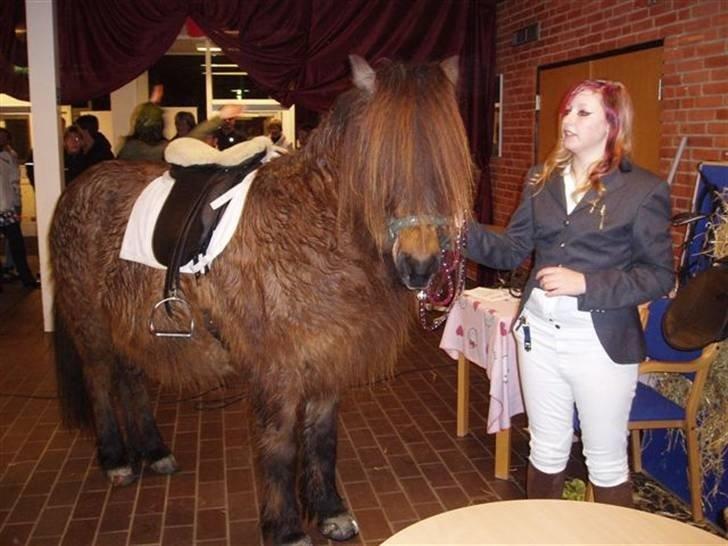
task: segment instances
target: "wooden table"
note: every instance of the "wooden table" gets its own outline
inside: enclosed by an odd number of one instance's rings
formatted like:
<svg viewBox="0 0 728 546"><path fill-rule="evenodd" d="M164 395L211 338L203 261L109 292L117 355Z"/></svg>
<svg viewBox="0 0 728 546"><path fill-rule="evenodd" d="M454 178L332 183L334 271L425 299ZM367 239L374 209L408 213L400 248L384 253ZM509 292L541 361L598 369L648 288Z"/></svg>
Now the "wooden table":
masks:
<svg viewBox="0 0 728 546"><path fill-rule="evenodd" d="M381 544L389 546L412 545L504 544L671 544L675 545L702 544L728 544L726 540L690 525L653 514L632 509L597 503L559 500L517 500L482 504L449 511L426 519L403 529Z"/></svg>
<svg viewBox="0 0 728 546"><path fill-rule="evenodd" d="M524 411L520 388L515 340L510 329L518 309L519 300L513 297L504 289L479 288L465 291L450 311L440 345L451 357L458 359L457 436L465 436L469 430L469 416L470 362L485 368L490 382L490 401L487 420L487 433L495 433L495 478L509 479L510 457L510 435L511 417Z"/></svg>

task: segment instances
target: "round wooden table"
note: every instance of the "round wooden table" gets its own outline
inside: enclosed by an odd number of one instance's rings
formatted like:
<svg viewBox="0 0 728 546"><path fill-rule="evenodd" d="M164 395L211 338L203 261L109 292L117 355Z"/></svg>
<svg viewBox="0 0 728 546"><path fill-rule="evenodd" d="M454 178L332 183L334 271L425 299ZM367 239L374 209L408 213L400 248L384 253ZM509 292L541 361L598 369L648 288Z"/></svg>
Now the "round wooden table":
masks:
<svg viewBox="0 0 728 546"><path fill-rule="evenodd" d="M653 514L632 509L591 502L558 500L516 500L475 505L439 514L414 524L398 532L382 544L389 546L434 544L438 545L479 544L653 544L728 544L726 540L690 525Z"/></svg>

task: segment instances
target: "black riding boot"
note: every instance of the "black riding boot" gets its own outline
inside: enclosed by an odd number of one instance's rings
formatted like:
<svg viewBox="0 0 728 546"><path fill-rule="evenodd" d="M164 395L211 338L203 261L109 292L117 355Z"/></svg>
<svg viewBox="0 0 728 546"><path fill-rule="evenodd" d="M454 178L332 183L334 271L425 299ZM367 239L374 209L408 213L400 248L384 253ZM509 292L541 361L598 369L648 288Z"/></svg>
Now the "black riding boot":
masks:
<svg viewBox="0 0 728 546"><path fill-rule="evenodd" d="M554 474L547 474L536 469L530 462L527 471L527 497L530 499L561 499L563 493L566 471L564 471Z"/></svg>
<svg viewBox="0 0 728 546"><path fill-rule="evenodd" d="M614 487L601 487L592 484L594 492L594 498L596 502L615 505L619 506L630 507L630 508L634 506L632 491L632 484L629 480Z"/></svg>

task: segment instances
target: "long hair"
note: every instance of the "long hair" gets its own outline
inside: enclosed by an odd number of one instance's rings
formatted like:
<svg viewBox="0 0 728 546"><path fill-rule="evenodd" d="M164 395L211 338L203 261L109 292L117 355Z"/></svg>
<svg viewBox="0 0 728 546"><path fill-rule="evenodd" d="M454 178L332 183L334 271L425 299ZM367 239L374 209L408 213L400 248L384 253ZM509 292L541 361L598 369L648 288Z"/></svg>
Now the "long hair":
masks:
<svg viewBox="0 0 728 546"><path fill-rule="evenodd" d="M466 135L456 101L454 86L438 63L410 67L385 61L376 73L376 82L372 92L356 88L341 97L330 114L312 135L308 153L320 153L322 144L336 149L335 157L330 157L327 167L335 169L338 179L339 223L361 225L368 230L378 248L383 248L387 240L387 223L394 216L426 216L436 210L447 212L447 221L451 228L465 220L470 214L472 203L473 167ZM399 209L404 203L407 210Z"/></svg>
<svg viewBox="0 0 728 546"><path fill-rule="evenodd" d="M573 153L566 149L563 142L563 119L569 113L574 97L583 91L592 91L600 96L609 128L604 156L589 168L587 186L576 190L594 189L600 198L605 190L601 182L602 177L617 168L622 160L630 155L632 146L633 105L627 89L621 82L602 80L584 80L571 88L566 94L559 107L559 136L556 146L546 160L540 173L536 174L531 183L539 187L556 172L562 172L572 161Z"/></svg>

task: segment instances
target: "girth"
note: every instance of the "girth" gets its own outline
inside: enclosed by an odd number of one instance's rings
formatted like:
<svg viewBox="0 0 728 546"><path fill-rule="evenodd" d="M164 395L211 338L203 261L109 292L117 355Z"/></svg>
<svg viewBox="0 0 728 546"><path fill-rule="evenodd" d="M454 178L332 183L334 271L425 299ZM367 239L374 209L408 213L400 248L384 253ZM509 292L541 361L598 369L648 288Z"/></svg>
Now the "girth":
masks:
<svg viewBox="0 0 728 546"><path fill-rule="evenodd" d="M230 167L222 167L218 165L195 165L185 167L174 165L170 168L170 174L175 180L173 187L161 210L155 225L152 242L153 251L157 260L167 267L164 289L164 298L175 297L179 284L180 267L201 255L205 254L213 232L227 205L214 210L209 206L211 202L241 181L248 174L259 167L266 154L265 150L250 157L238 165Z"/></svg>

